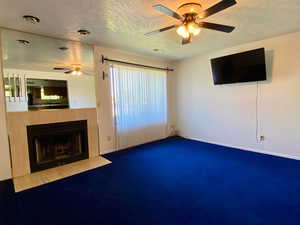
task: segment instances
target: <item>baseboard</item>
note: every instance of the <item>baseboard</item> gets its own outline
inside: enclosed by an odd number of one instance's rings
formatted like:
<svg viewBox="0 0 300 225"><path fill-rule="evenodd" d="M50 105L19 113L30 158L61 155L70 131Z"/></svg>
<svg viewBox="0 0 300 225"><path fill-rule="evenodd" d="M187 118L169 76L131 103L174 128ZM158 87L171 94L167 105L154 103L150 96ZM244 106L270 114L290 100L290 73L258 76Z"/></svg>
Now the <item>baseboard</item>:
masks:
<svg viewBox="0 0 300 225"><path fill-rule="evenodd" d="M102 156L103 155L117 151L116 149L106 149L102 151L100 149L100 155Z"/></svg>
<svg viewBox="0 0 300 225"><path fill-rule="evenodd" d="M2 181L6 181L12 179L12 178L11 174L10 176L5 175L7 176L0 177L0 183Z"/></svg>
<svg viewBox="0 0 300 225"><path fill-rule="evenodd" d="M101 152L100 155L103 155L115 152L127 150L132 148L140 146L151 143L166 139L172 137L176 137L174 136L164 136L166 137L162 137L158 139L155 139L147 141L147 142L134 145L121 148L117 148L107 149Z"/></svg>
<svg viewBox="0 0 300 225"><path fill-rule="evenodd" d="M212 144L227 147L235 149L249 151L257 153L269 155L279 157L291 159L296 160L300 160L300 157L289 155L288 154L276 153L268 151L257 149L252 148L248 148L237 146L221 143L209 141L203 139L192 137L185 136L181 135L181 137L188 139L197 141Z"/></svg>

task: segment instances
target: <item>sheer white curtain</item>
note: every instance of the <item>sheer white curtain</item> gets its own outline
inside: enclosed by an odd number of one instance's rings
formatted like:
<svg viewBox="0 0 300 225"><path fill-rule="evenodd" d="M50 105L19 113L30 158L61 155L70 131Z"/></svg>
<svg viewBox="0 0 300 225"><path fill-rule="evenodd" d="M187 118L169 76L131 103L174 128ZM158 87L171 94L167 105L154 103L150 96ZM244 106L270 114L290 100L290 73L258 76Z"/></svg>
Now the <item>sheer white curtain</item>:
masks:
<svg viewBox="0 0 300 225"><path fill-rule="evenodd" d="M111 92L113 104L113 111L115 124L115 140L116 148L120 149L148 142L166 137L167 119L167 92L166 84L167 74L163 71L149 70L138 68L119 65L111 65L110 70Z"/></svg>

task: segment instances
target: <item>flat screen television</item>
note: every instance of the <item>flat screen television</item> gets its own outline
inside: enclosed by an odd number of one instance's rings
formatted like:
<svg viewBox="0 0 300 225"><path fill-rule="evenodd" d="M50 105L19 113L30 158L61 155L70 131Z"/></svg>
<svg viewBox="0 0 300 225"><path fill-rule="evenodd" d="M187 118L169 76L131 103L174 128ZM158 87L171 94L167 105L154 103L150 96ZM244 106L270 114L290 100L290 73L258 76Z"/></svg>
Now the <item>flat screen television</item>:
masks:
<svg viewBox="0 0 300 225"><path fill-rule="evenodd" d="M247 82L262 81L267 79L266 72L265 56L265 52L264 48L260 48L253 50L244 52L212 59L211 60L211 64L213 76L214 83L215 85L224 84L236 83Z"/></svg>

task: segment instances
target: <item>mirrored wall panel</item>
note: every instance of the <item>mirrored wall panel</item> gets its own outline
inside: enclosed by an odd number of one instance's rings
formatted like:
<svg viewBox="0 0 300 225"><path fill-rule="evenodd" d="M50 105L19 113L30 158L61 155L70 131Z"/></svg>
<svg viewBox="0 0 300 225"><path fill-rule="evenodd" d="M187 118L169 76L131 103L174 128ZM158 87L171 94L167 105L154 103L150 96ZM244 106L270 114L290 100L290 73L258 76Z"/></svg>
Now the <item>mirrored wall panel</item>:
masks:
<svg viewBox="0 0 300 225"><path fill-rule="evenodd" d="M93 48L89 45L76 42L56 39L15 31L3 29L1 34L2 46L4 79L6 102L8 112L21 111L42 110L72 108L96 108Z"/></svg>

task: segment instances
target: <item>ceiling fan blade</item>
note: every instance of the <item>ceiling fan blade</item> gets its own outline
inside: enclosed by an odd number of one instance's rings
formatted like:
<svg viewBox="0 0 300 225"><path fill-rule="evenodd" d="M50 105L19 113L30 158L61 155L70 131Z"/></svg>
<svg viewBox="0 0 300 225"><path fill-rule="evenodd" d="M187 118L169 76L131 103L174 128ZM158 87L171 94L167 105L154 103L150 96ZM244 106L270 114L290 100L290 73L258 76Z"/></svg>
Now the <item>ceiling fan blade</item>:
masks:
<svg viewBox="0 0 300 225"><path fill-rule="evenodd" d="M150 32L146 33L145 35L149 36L150 35L156 34L162 32L172 29L178 26L179 25L173 25L171 26L170 26L163 28Z"/></svg>
<svg viewBox="0 0 300 225"><path fill-rule="evenodd" d="M231 26L218 24L206 22L200 22L198 25L201 27L208 29L210 29L214 30L228 33L232 32L235 28L236 27Z"/></svg>
<svg viewBox="0 0 300 225"><path fill-rule="evenodd" d="M68 70L71 68L67 67L54 67L53 70L57 70L60 71L64 70Z"/></svg>
<svg viewBox="0 0 300 225"><path fill-rule="evenodd" d="M161 12L170 16L174 18L182 21L183 20L181 16L177 13L166 7L160 4L156 5L154 5L153 8Z"/></svg>
<svg viewBox="0 0 300 225"><path fill-rule="evenodd" d="M203 11L203 15L200 15L200 18L206 18L221 11L234 5L237 3L235 0L222 0L222 1L207 9Z"/></svg>
<svg viewBox="0 0 300 225"><path fill-rule="evenodd" d="M192 42L191 41L192 37L190 35L189 37L185 39L184 37L182 40L182 45L188 44Z"/></svg>
<svg viewBox="0 0 300 225"><path fill-rule="evenodd" d="M89 72L84 70L80 72L82 72L82 74L88 75L92 75L93 77L94 73L89 71Z"/></svg>

